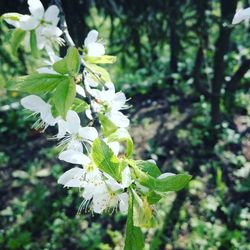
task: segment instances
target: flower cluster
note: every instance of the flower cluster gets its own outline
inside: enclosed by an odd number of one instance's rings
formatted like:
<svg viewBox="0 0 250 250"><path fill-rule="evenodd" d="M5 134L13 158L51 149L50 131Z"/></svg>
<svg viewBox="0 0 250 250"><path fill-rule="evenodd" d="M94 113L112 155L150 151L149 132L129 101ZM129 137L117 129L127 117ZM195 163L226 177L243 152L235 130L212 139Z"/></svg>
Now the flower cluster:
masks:
<svg viewBox="0 0 250 250"><path fill-rule="evenodd" d="M27 45L29 40L30 40L31 32L34 31L37 48L41 50L45 48L49 54L53 53L53 47L57 42L60 46L64 44L64 40L60 37L63 33L62 30L57 27L59 20L59 10L57 6L51 5L45 12L43 4L38 0L28 0L30 15L24 15L17 13L7 13L3 15L4 20L11 25L19 29L27 32L25 40Z"/></svg>
<svg viewBox="0 0 250 250"><path fill-rule="evenodd" d="M100 170L95 164L91 156L91 147L94 140L99 137L97 129L91 126L81 126L81 120L76 111L69 109L64 120L61 116L54 116L52 105L46 102L40 97L36 95L29 95L21 99L21 103L23 107L33 112L34 115L38 115L38 119L34 127L43 131L49 126L58 126L58 132L56 137L62 150L58 158L63 161L76 165L80 165L81 167L75 167L67 171L59 178L58 183L68 187L77 187L83 190L82 195L84 199L81 208L85 206L89 205L95 213L101 213L105 210L119 208L121 212L126 213L128 208L128 194L126 190L132 182L131 177L130 168L126 165L122 172L122 180L118 182L108 174ZM86 70L84 73L84 80L85 89L81 86L77 84L76 92L84 98L88 95L91 96L91 103L85 111L87 120L88 118L90 124L93 119L92 113L101 114L106 117L118 128L124 128L129 126L129 120L120 110L127 108L125 94L122 92L115 92L115 88L113 82L108 82L100 88L99 83L95 81ZM85 47L87 55L94 53L97 55L97 50L100 49L99 57L104 51L104 46L96 42L98 33L92 29L85 40ZM116 157L120 152L120 143L116 141L108 142L108 138L101 138L107 144ZM53 68L48 66L39 71L41 73L47 72L53 74L59 74ZM84 62L84 53L81 58ZM55 62L60 61L59 56Z"/></svg>
<svg viewBox="0 0 250 250"><path fill-rule="evenodd" d="M153 160L133 160L133 142L128 130L130 122L123 110L129 108L125 94L121 91L117 92L109 74L101 65L115 63L116 57L105 54L105 48L103 42L98 37L98 33L95 29L88 33L82 48L76 48L71 40L67 31L63 31L69 48L65 57L59 57L54 49L56 44L61 46L65 44L61 36L62 32L57 26L59 19L59 7L52 5L45 11L43 6L39 0L28 0L29 8L31 15L23 15L16 13L7 13L2 16L8 23L16 27L18 43L21 43L20 35L30 36L30 47L34 46L34 34L37 48L40 49L45 48L48 53L49 60L45 61L46 65L32 74L18 78L14 89L30 94L21 99L21 105L33 113L38 119L32 127L44 132L49 126L56 126L58 132L53 138L57 140L60 151L58 156L59 160L75 165L59 177L58 183L68 188L78 188L81 193L83 200L79 210L87 209L97 213L119 209L123 213L128 213L126 242L132 242L135 236L130 235L132 231L141 242L141 232L138 227L152 227L155 223L155 216L154 205L170 191L177 191L185 187L191 178L189 174L182 174L162 173ZM137 244L142 246L143 242Z"/></svg>

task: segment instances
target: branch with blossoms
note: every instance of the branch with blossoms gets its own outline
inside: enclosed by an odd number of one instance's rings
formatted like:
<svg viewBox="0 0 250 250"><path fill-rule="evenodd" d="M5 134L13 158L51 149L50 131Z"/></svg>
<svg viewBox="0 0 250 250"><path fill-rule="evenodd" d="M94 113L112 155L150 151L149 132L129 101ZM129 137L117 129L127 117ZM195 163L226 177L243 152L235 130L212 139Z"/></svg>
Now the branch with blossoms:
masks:
<svg viewBox="0 0 250 250"><path fill-rule="evenodd" d="M23 44L30 48L31 53L38 58L39 50L46 50L48 57L45 67L38 68L36 73L19 77L13 89L30 94L21 99L21 105L39 118L33 127L44 132L49 126L56 126L59 130L55 136L61 149L58 159L76 165L58 178L58 183L68 188L79 188L83 200L78 211L88 210L99 214L116 210L127 215L126 234L124 249L134 249L139 250L144 248L144 239L141 228L150 228L157 224L156 204L170 191L178 191L186 186L192 177L187 174L162 173L154 160L137 160L133 159L134 148L133 141L128 131L130 122L127 116L123 114L123 110L128 109L127 100L123 91L116 92L115 87L108 72L102 65L107 64L113 64L116 60L115 56L105 55L105 47L98 39L98 33L95 29L89 32L81 49L76 48L66 28L65 19L61 17L63 31L58 27L59 15L63 14L61 6L51 5L46 11L39 0L28 0L30 15L22 15L18 13L6 13L2 17L7 23L15 27L12 34L13 52L16 53L17 47ZM64 46L67 42L69 48L64 59L57 56L58 46ZM66 42L61 36L66 37Z"/></svg>

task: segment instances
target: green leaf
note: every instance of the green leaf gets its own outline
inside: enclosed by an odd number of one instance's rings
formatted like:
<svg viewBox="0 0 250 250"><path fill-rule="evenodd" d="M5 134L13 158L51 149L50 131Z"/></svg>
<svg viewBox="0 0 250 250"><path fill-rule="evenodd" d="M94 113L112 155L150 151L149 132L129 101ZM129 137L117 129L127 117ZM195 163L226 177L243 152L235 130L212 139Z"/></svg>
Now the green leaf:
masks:
<svg viewBox="0 0 250 250"><path fill-rule="evenodd" d="M93 142L92 151L92 158L98 168L113 177L115 180L120 181L121 179L121 168L119 160L114 154L110 147L102 140L98 138Z"/></svg>
<svg viewBox="0 0 250 250"><path fill-rule="evenodd" d="M66 74L68 73L67 62L66 64L66 59L62 59L58 61L53 64L53 69L57 72L61 74Z"/></svg>
<svg viewBox="0 0 250 250"><path fill-rule="evenodd" d="M146 193L148 203L151 204L155 204L159 202L162 198L163 197L159 194L153 191L150 191Z"/></svg>
<svg viewBox="0 0 250 250"><path fill-rule="evenodd" d="M97 65L93 64L88 64L90 65L87 65L86 70L88 70L88 67L92 70L90 71L89 69L89 72L94 80L98 82L102 81L101 82L103 83L112 82L109 74L105 69ZM95 74L92 73L94 72Z"/></svg>
<svg viewBox="0 0 250 250"><path fill-rule="evenodd" d="M161 175L161 172L157 166L157 165L152 162L148 161L137 160L136 162L135 160L135 163L138 167L140 169L144 172L150 175L151 176L156 178Z"/></svg>
<svg viewBox="0 0 250 250"><path fill-rule="evenodd" d="M19 29L15 29L12 34L11 40L11 44L12 52L14 55L15 56L17 55L17 51L26 34L26 31Z"/></svg>
<svg viewBox="0 0 250 250"><path fill-rule="evenodd" d="M115 132L118 128L113 122L104 115L100 113L99 114L99 119L102 126L102 133L104 137L108 137L111 134Z"/></svg>
<svg viewBox="0 0 250 250"><path fill-rule="evenodd" d="M192 176L187 174L179 174L177 175L169 176L165 178L161 179L156 179L155 187L155 191L163 192L174 191L178 191L184 188L188 183L191 180Z"/></svg>
<svg viewBox="0 0 250 250"><path fill-rule="evenodd" d="M66 117L67 112L73 103L76 93L76 89L75 84L73 80L68 78L68 81L61 82L57 87L53 95L52 99L59 114L65 119Z"/></svg>
<svg viewBox="0 0 250 250"><path fill-rule="evenodd" d="M129 157L130 157L133 152L133 141L129 133L126 129L122 128L119 128L113 133L107 137L108 141L108 142L112 142L116 141L119 142L126 141L127 143L127 151L126 156Z"/></svg>
<svg viewBox="0 0 250 250"><path fill-rule="evenodd" d="M113 56L106 55L99 57L85 56L84 59L87 63L96 64L112 64L116 62L116 56Z"/></svg>
<svg viewBox="0 0 250 250"><path fill-rule="evenodd" d="M133 212L134 203L134 199L132 191L130 191L129 198L129 203L127 219L126 228L125 239L125 243L124 250L143 250L144 248L144 237L142 232L140 228L135 226L134 225L133 220L134 214L133 216L134 210Z"/></svg>
<svg viewBox="0 0 250 250"><path fill-rule="evenodd" d="M73 103L71 107L71 110L74 110L75 112L80 113L86 111L89 107L89 105L84 101L78 98L75 98Z"/></svg>
<svg viewBox="0 0 250 250"><path fill-rule="evenodd" d="M126 161L134 170L136 176L140 184L151 189L154 189L155 187L156 178L155 178L147 173L146 173L140 169L138 165L137 166L137 161L130 159L126 159Z"/></svg>
<svg viewBox="0 0 250 250"><path fill-rule="evenodd" d="M19 77L17 80L16 85L11 88L11 90L13 90L25 92L32 94L37 94L49 92L53 91L59 84L68 81L68 77L62 75L52 74L42 73L44 74L35 74Z"/></svg>
<svg viewBox="0 0 250 250"><path fill-rule="evenodd" d="M31 52L34 57L37 57L38 54L37 41L35 30L31 30L33 31L30 31L30 42Z"/></svg>
<svg viewBox="0 0 250 250"><path fill-rule="evenodd" d="M74 47L70 47L67 52L67 54L65 58L66 59L66 63L68 71L70 75L75 76L77 75L80 69L80 65L81 61L80 60L80 56L77 49Z"/></svg>

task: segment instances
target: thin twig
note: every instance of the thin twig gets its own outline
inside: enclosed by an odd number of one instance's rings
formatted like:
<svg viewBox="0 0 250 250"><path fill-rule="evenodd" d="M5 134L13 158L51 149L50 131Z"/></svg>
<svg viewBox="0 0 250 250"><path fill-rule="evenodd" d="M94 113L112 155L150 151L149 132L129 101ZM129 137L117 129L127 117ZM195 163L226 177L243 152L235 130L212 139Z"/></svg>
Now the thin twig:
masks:
<svg viewBox="0 0 250 250"><path fill-rule="evenodd" d="M84 82L84 70L85 66L89 71L99 80L101 80L100 76L98 75L90 68L85 64L84 60L81 60L82 67L80 71L81 71L82 77L82 82L85 92L87 101L90 106L91 114L93 118L93 126L95 126L99 133L101 129L101 124L99 120L98 114L96 113L92 104L92 97L88 92L86 88L86 86ZM62 3L61 0L53 0L52 3L53 3L59 8L60 14L59 12L60 20L60 27L63 32L63 36L65 40L68 47L76 46L68 31L67 24L65 19L65 15L62 7Z"/></svg>
<svg viewBox="0 0 250 250"><path fill-rule="evenodd" d="M66 24L65 18L65 14L62 7L62 3L61 0L53 0L52 3L53 3L58 7L60 12L59 14L60 20L60 24L59 24L61 31L62 29L64 39L67 45L67 46L71 47L75 46L75 44L68 31L67 22Z"/></svg>

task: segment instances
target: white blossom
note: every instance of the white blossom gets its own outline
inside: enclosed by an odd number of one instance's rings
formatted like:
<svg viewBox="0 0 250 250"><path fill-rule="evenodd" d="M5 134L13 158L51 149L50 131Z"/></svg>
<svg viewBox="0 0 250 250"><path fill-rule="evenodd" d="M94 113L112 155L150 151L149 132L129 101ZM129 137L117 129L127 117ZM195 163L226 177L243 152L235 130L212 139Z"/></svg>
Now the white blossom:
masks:
<svg viewBox="0 0 250 250"><path fill-rule="evenodd" d="M88 34L86 38L85 37L84 45L87 50L87 54L88 56L99 57L104 55L105 53L105 49L103 44L97 41L98 37L98 32L95 30L91 30Z"/></svg>
<svg viewBox="0 0 250 250"><path fill-rule="evenodd" d="M245 9L241 9L237 11L233 18L232 23L233 24L237 24L243 21L249 21L250 19L250 7L249 7Z"/></svg>
<svg viewBox="0 0 250 250"><path fill-rule="evenodd" d="M43 132L48 126L53 126L58 122L59 118L54 118L51 111L51 105L47 103L41 98L38 96L34 95L30 95L21 99L21 105L25 108L32 111L34 115L39 115L39 118L35 124L33 125L36 129L43 128Z"/></svg>
<svg viewBox="0 0 250 250"><path fill-rule="evenodd" d="M80 119L78 115L75 111L71 110L69 110L66 117L66 120L59 120L58 123L58 129L59 131L57 137L59 139L61 139L60 145L67 145L67 148L74 149L81 152L83 151L82 143L86 143L86 142L90 144L98 137L98 133L96 129L93 127L82 127L80 124Z"/></svg>
<svg viewBox="0 0 250 250"><path fill-rule="evenodd" d="M92 101L92 105L96 113L97 112L101 112L105 114L116 126L121 127L128 127L130 122L128 118L120 111L129 107L126 104L126 98L124 93L122 92L117 92L116 94L115 89L113 83L108 83L106 85L108 89L101 89L103 90L94 89L88 90L90 93L95 99L95 101ZM92 119L91 113L90 109L86 111L86 114L89 119Z"/></svg>

